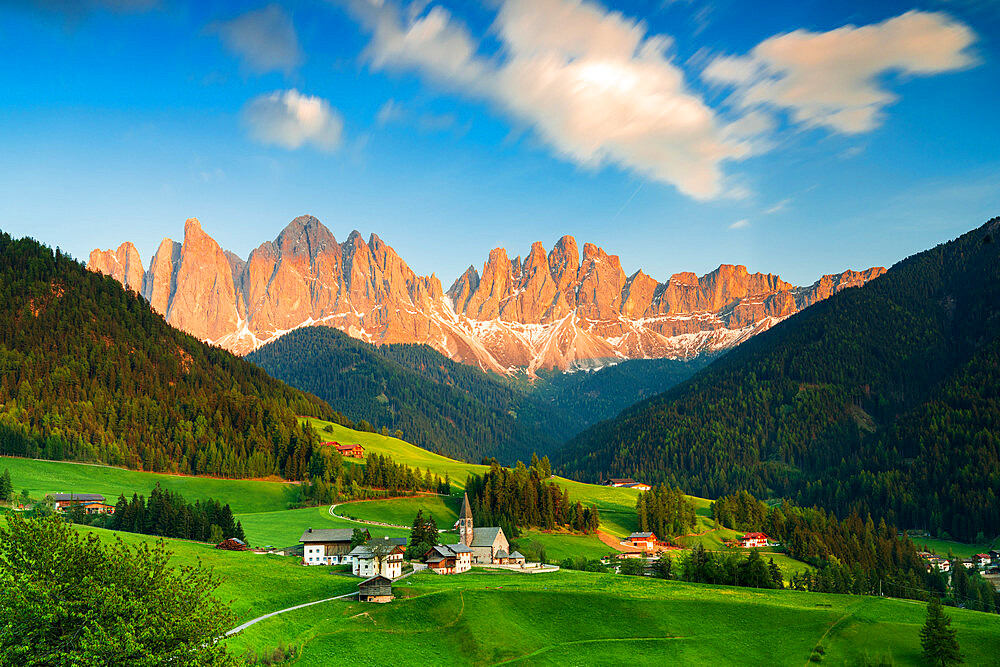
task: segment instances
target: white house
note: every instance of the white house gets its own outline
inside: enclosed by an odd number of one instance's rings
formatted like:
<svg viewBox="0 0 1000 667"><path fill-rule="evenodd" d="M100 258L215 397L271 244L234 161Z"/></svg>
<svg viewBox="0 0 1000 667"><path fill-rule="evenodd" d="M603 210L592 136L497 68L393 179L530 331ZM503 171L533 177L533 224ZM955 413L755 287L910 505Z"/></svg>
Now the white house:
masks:
<svg viewBox="0 0 1000 667"><path fill-rule="evenodd" d="M303 546L303 564L308 565L332 565L350 562L349 555L353 529L316 529L308 528L299 539ZM366 535L370 536L365 529Z"/></svg>
<svg viewBox="0 0 1000 667"><path fill-rule="evenodd" d="M354 548L349 554L352 564L352 573L356 576L369 578L381 575L390 579L398 578L402 573L402 569L404 548L394 540L390 541L385 538L391 549L389 553L383 557L380 568L373 550L367 545L360 545Z"/></svg>

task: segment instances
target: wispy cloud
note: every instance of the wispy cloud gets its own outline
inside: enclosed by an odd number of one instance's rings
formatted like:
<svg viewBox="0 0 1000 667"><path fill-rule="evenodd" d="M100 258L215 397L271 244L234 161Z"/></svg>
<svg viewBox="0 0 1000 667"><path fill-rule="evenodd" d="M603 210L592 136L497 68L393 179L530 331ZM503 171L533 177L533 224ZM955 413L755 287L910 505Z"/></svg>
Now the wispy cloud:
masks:
<svg viewBox="0 0 1000 667"><path fill-rule="evenodd" d="M280 146L289 149L297 149L310 144L322 151L332 151L340 145L343 131L343 121L340 115L325 99L301 94L294 89L257 96L247 103L243 111L243 118L252 137L263 144Z"/></svg>
<svg viewBox="0 0 1000 667"><path fill-rule="evenodd" d="M774 214L781 211L785 209L792 200L789 198L785 198L768 208L762 212L765 215L769 215Z"/></svg>
<svg viewBox="0 0 1000 667"><path fill-rule="evenodd" d="M527 126L558 156L591 169L610 164L674 186L683 193L698 199L711 199L725 193L722 163L747 157L752 151L743 126L726 124L685 82L683 73L668 54L672 41L668 36L648 34L644 24L590 2L567 0L507 0L500 5L493 28L502 47L494 59L478 55L479 41L443 7L434 6L424 12L409 14L391 0L345 0L348 8L373 35L364 55L375 69L414 70L461 94L486 100Z"/></svg>
<svg viewBox="0 0 1000 667"><path fill-rule="evenodd" d="M748 55L717 58L704 71L706 78L735 87L735 101L741 108L766 108L786 110L794 122L811 127L824 127L842 133L853 134L872 130L883 121L885 107L898 99L888 88L887 73L914 76L931 75L968 67L977 62L969 49L977 37L967 26L943 13L911 11L880 23L859 27L849 25L823 33L800 30L770 38L757 45Z"/></svg>
<svg viewBox="0 0 1000 667"><path fill-rule="evenodd" d="M749 219L741 219L729 225L728 229L742 229L748 227L750 223Z"/></svg>
<svg viewBox="0 0 1000 667"><path fill-rule="evenodd" d="M278 4L272 4L260 9L247 12L230 20L212 23L205 29L210 33L218 34L219 38L228 50L238 56L247 67L255 72L284 71L287 75L302 63L303 55L291 17Z"/></svg>

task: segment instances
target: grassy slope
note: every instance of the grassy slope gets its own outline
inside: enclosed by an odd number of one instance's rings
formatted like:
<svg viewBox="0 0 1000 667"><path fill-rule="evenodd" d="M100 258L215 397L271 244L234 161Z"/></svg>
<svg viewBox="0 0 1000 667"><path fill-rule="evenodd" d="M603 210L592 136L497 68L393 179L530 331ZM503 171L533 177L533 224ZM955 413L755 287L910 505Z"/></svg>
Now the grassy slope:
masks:
<svg viewBox="0 0 1000 667"><path fill-rule="evenodd" d="M205 566L212 568L224 580L216 595L224 601L231 601L240 622L277 610L305 602L334 596L356 589L357 579L329 574L329 567L301 567L298 558L240 552L220 551L207 544L167 538L167 547L174 555L173 564L191 564L198 560ZM95 532L102 540L111 541L117 534L126 544L155 543L156 537L85 527L79 529Z"/></svg>
<svg viewBox="0 0 1000 667"><path fill-rule="evenodd" d="M373 433L355 431L338 425L315 419L308 419L323 440L333 440L346 444L361 443L368 453L377 453L391 456L395 461L424 470L428 468L434 473L443 476L446 472L450 477L454 491L462 489L469 473L482 474L488 467L453 460L424 450L402 440ZM600 510L602 530L623 537L637 528L634 508L638 492L634 490L580 483L554 476L554 481L568 489L572 500L578 500L587 505L595 506Z"/></svg>
<svg viewBox="0 0 1000 667"><path fill-rule="evenodd" d="M203 477L191 477L140 472L105 466L46 461L0 456L0 471L9 468L16 494L26 487L35 498L56 492L101 493L113 505L119 494L124 493L129 497L135 492L145 495L158 483L164 488L181 493L189 502L210 497L229 504L235 513L268 511L285 509L296 494L296 485L288 483L216 479Z"/></svg>
<svg viewBox="0 0 1000 667"><path fill-rule="evenodd" d="M362 519L406 526L411 525L417 512L422 509L424 516L432 515L439 529L451 528L457 522L461 498L454 495L450 497L432 496L425 496L387 500L376 500L338 505L338 513Z"/></svg>
<svg viewBox="0 0 1000 667"><path fill-rule="evenodd" d="M920 550L926 546L931 552L944 556L951 552L956 556L963 558L969 558L976 554L981 553L988 552L992 549L1000 549L1000 536L992 542L974 544L970 544L947 540L916 537L912 538L914 543Z"/></svg>
<svg viewBox="0 0 1000 667"><path fill-rule="evenodd" d="M741 664L804 665L814 647L821 641L830 664L853 664L864 655L890 655L896 664L920 664L918 631L925 613L923 604L876 598L716 587L565 571L544 576L477 572L448 578L421 572L394 587L398 600L385 606L340 601L285 614L254 626L230 642L233 649L264 648L282 640L304 646L298 665L338 664L350 661L365 664L492 664L515 660L527 664L620 664L626 651L632 663ZM949 609L969 664L986 664L1000 652L1000 621L995 616Z"/></svg>

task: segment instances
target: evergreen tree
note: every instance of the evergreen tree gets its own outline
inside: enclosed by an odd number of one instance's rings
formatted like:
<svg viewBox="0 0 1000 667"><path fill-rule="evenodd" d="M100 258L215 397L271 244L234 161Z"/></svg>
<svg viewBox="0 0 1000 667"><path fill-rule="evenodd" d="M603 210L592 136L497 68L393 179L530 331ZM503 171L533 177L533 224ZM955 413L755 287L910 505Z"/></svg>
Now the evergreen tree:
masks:
<svg viewBox="0 0 1000 667"><path fill-rule="evenodd" d="M9 469L5 468L3 473L0 477L0 501L7 501L12 497L14 489Z"/></svg>
<svg viewBox="0 0 1000 667"><path fill-rule="evenodd" d="M925 660L936 667L946 667L963 663L955 629L950 627L952 621L944 612L940 599L936 597L932 597L928 604L926 621L920 632L921 644Z"/></svg>

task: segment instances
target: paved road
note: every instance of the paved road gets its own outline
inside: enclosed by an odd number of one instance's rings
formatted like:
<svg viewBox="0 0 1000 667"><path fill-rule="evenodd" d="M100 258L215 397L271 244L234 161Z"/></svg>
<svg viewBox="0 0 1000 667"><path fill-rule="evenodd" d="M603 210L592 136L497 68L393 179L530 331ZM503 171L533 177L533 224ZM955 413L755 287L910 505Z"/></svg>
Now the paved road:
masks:
<svg viewBox="0 0 1000 667"><path fill-rule="evenodd" d="M266 614L246 622L226 632L226 637L235 634L259 622L271 617L287 612L339 599L343 599L357 596L357 592L351 592L342 595L301 604ZM394 580L395 583L417 572L427 568L426 564L414 563L411 571Z"/></svg>

